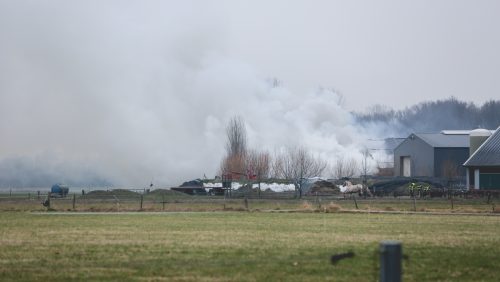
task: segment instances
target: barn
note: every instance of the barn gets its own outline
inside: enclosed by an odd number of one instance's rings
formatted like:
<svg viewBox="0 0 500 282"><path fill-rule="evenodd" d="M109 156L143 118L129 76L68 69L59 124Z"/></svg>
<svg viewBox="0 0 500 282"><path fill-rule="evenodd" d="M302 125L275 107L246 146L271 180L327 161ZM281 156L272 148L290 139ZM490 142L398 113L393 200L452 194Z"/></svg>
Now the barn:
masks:
<svg viewBox="0 0 500 282"><path fill-rule="evenodd" d="M467 187L476 189L491 190L500 190L500 127L492 134L488 134L488 131L480 130L471 132L471 155L464 164L466 168L466 179Z"/></svg>
<svg viewBox="0 0 500 282"><path fill-rule="evenodd" d="M465 170L462 166L469 156L469 131L443 131L439 133L412 133L394 149L394 175L408 177L425 177L456 178L465 175Z"/></svg>

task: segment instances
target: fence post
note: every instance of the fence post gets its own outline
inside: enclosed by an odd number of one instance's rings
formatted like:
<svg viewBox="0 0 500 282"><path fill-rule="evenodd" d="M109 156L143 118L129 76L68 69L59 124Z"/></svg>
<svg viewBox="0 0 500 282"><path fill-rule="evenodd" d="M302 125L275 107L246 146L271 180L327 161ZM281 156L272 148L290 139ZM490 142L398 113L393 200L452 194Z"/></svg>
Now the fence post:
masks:
<svg viewBox="0 0 500 282"><path fill-rule="evenodd" d="M414 195L413 200L413 208L415 212L417 211L416 206L416 199Z"/></svg>
<svg viewBox="0 0 500 282"><path fill-rule="evenodd" d="M9 192L9 196L11 199L12 195L12 189L10 189Z"/></svg>
<svg viewBox="0 0 500 282"><path fill-rule="evenodd" d="M51 192L48 192L47 197L47 202L46 200L47 204L47 210L50 210L51 206L51 199L50 201L51 197Z"/></svg>
<svg viewBox="0 0 500 282"><path fill-rule="evenodd" d="M400 282L401 278L402 262L401 264L402 256L402 249L401 242L389 240L380 242L380 282Z"/></svg>
<svg viewBox="0 0 500 282"><path fill-rule="evenodd" d="M72 209L75 210L76 202L76 196L77 195L73 194L72 205Z"/></svg>
<svg viewBox="0 0 500 282"><path fill-rule="evenodd" d="M140 209L142 212L143 208L143 196L141 193L140 200Z"/></svg>
<svg viewBox="0 0 500 282"><path fill-rule="evenodd" d="M451 206L451 210L455 209L454 208L453 195L450 197Z"/></svg>
<svg viewBox="0 0 500 282"><path fill-rule="evenodd" d="M245 208L248 212L248 201L247 196L245 196L244 201Z"/></svg>
<svg viewBox="0 0 500 282"><path fill-rule="evenodd" d="M40 191L37 191L37 200L40 200Z"/></svg>
<svg viewBox="0 0 500 282"><path fill-rule="evenodd" d="M31 193L28 193L28 200L31 200Z"/></svg>
<svg viewBox="0 0 500 282"><path fill-rule="evenodd" d="M353 195L352 195L355 205L356 209L358 209L358 205L356 199L357 198Z"/></svg>
<svg viewBox="0 0 500 282"><path fill-rule="evenodd" d="M163 192L162 194L162 209L164 212L165 208L165 196Z"/></svg>

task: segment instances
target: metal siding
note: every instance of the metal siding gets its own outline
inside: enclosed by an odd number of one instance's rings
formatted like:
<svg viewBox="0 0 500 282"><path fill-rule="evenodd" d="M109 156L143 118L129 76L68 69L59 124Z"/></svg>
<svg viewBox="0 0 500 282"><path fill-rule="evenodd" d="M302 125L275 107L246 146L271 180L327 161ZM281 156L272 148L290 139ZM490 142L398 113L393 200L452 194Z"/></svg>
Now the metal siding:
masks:
<svg viewBox="0 0 500 282"><path fill-rule="evenodd" d="M500 190L500 173L480 173L480 189L493 190Z"/></svg>
<svg viewBox="0 0 500 282"><path fill-rule="evenodd" d="M404 141L395 149L394 154L394 172L395 176L401 176L401 157L409 156L411 159L411 176L433 176L434 168L434 157L433 148L428 144L416 136L412 139L409 137Z"/></svg>
<svg viewBox="0 0 500 282"><path fill-rule="evenodd" d="M461 165L469 158L469 148L435 148L434 150L435 154L434 159L434 177L443 177L443 168L447 161L451 161L457 168L457 176L462 177L465 175L465 168Z"/></svg>

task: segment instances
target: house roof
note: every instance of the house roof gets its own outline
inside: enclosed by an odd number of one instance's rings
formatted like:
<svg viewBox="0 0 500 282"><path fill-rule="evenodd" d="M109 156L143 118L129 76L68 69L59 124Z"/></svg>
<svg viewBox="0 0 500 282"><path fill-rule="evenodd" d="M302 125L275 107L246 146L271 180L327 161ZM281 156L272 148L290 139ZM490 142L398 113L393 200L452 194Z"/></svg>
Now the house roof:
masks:
<svg viewBox="0 0 500 282"><path fill-rule="evenodd" d="M500 166L500 126L480 147L476 150L464 164L464 166Z"/></svg>
<svg viewBox="0 0 500 282"><path fill-rule="evenodd" d="M429 144L430 146L438 148L468 148L470 145L470 139L468 134L453 134L431 133L415 133L414 135L420 138L425 142Z"/></svg>

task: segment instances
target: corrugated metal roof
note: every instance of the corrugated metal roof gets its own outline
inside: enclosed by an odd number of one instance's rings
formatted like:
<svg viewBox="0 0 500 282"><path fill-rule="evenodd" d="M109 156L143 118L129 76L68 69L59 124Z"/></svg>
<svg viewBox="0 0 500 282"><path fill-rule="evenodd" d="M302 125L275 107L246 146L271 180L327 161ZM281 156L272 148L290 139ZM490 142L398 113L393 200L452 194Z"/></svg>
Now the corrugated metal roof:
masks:
<svg viewBox="0 0 500 282"><path fill-rule="evenodd" d="M494 134L489 137L470 157L464 164L464 166L500 166L500 126Z"/></svg>
<svg viewBox="0 0 500 282"><path fill-rule="evenodd" d="M470 140L469 135L465 134L454 134L450 135L439 133L415 133L415 135L420 138L433 147L437 147L441 148L444 147L449 148L447 147L468 148L470 145Z"/></svg>

